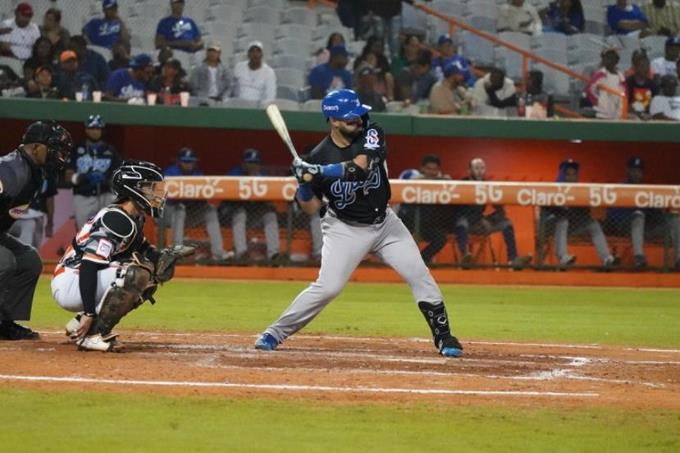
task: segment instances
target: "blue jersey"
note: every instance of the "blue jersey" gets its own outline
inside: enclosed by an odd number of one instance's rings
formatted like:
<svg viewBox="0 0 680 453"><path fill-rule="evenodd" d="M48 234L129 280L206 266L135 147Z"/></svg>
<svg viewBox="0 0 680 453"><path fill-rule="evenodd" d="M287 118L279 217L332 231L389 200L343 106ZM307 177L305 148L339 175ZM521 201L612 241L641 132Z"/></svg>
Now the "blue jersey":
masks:
<svg viewBox="0 0 680 453"><path fill-rule="evenodd" d="M125 68L121 68L111 73L107 82L107 91L112 93L114 97L127 99L135 97L143 97L145 93L145 84L140 81L134 79L131 75L129 70Z"/></svg>
<svg viewBox="0 0 680 453"><path fill-rule="evenodd" d="M178 164L173 164L165 169L163 172L165 177L166 176L202 176L203 172L199 169L195 167L191 173L184 173Z"/></svg>
<svg viewBox="0 0 680 453"><path fill-rule="evenodd" d="M86 196L94 196L102 193L111 192L110 182L113 172L121 165L121 157L115 148L111 145L103 141L95 142L88 141L73 149L67 162L67 168L81 175L86 176L90 173L95 172L102 173L104 176L101 181L95 182L88 180L87 177L79 184L75 186L73 190L75 194Z"/></svg>
<svg viewBox="0 0 680 453"><path fill-rule="evenodd" d="M309 75L309 83L312 87L316 86L321 88L324 93L333 90L344 88L351 89L352 87L352 74L345 69L332 69L329 64L321 64L313 68Z"/></svg>
<svg viewBox="0 0 680 453"><path fill-rule="evenodd" d="M181 18L177 18L170 16L161 20L158 24L156 34L163 36L167 41L184 40L194 41L201 36L199 28L191 18L182 16Z"/></svg>
<svg viewBox="0 0 680 453"><path fill-rule="evenodd" d="M648 23L648 20L638 5L631 5L626 9L622 9L614 5L610 5L607 10L607 22L612 31L617 34L627 34L631 31L619 27L618 25L621 20L636 20Z"/></svg>
<svg viewBox="0 0 680 453"><path fill-rule="evenodd" d="M83 27L82 32L93 45L109 48L121 38L122 24L120 20L109 20L102 18L93 18Z"/></svg>

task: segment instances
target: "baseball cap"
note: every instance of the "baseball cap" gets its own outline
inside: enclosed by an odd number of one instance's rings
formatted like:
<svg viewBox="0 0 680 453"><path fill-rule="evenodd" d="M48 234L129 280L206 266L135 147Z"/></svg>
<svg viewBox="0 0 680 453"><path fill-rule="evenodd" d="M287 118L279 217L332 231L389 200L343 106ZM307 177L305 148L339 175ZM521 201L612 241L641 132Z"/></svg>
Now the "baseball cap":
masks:
<svg viewBox="0 0 680 453"><path fill-rule="evenodd" d="M632 169L644 169L644 161L639 157L635 156L630 158L627 162L627 168Z"/></svg>
<svg viewBox="0 0 680 453"><path fill-rule="evenodd" d="M561 170L565 170L568 168L572 168L578 171L580 167L580 164L575 160L571 158L565 160L560 163L560 168Z"/></svg>
<svg viewBox="0 0 680 453"><path fill-rule="evenodd" d="M665 43L666 46L680 46L680 37L676 36L668 37Z"/></svg>
<svg viewBox="0 0 680 453"><path fill-rule="evenodd" d="M177 159L178 160L182 162L194 162L198 161L198 157L192 149L188 147L184 147L178 152Z"/></svg>
<svg viewBox="0 0 680 453"><path fill-rule="evenodd" d="M118 3L117 0L103 0L103 8L106 9L116 8L118 7Z"/></svg>
<svg viewBox="0 0 680 453"><path fill-rule="evenodd" d="M242 161L246 163L259 163L260 161L260 153L257 149L249 148L245 150L244 151L242 155Z"/></svg>
<svg viewBox="0 0 680 453"><path fill-rule="evenodd" d="M19 13L25 16L32 17L33 15L33 10L30 4L26 2L22 2L17 5L15 12Z"/></svg>
<svg viewBox="0 0 680 453"><path fill-rule="evenodd" d="M210 41L207 47L207 50L212 50L221 51L221 44L219 41L213 40L214 41Z"/></svg>
<svg viewBox="0 0 680 453"><path fill-rule="evenodd" d="M438 45L442 45L446 43L453 43L453 39L447 34L442 34L438 39Z"/></svg>
<svg viewBox="0 0 680 453"><path fill-rule="evenodd" d="M71 50L66 50L62 52L61 53L59 58L60 62L64 62L73 59L77 59L77 55L75 51Z"/></svg>
<svg viewBox="0 0 680 453"><path fill-rule="evenodd" d="M464 72L462 66L459 61L450 61L445 65L443 69L443 73L444 77L449 77L455 74L461 74Z"/></svg>
<svg viewBox="0 0 680 453"><path fill-rule="evenodd" d="M147 54L143 53L137 55L133 57L129 64L130 67L134 69L139 69L143 68L152 64L152 58Z"/></svg>
<svg viewBox="0 0 680 453"><path fill-rule="evenodd" d="M263 51L263 45L261 41L251 41L248 45L247 49L250 50L254 47L256 47Z"/></svg>
<svg viewBox="0 0 680 453"><path fill-rule="evenodd" d="M338 45L331 47L329 50L331 56L340 55L344 56L348 56L347 48L343 45Z"/></svg>

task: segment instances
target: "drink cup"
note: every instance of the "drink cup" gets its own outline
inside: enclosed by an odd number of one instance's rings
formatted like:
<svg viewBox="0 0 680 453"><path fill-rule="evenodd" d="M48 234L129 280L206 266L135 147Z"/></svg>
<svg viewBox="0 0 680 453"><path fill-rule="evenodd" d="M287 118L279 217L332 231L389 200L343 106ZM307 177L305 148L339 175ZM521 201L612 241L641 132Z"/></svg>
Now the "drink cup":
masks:
<svg viewBox="0 0 680 453"><path fill-rule="evenodd" d="M100 91L93 91L92 95L93 99L94 102L97 103L101 102L102 94L102 92Z"/></svg>
<svg viewBox="0 0 680 453"><path fill-rule="evenodd" d="M75 98L77 102L82 102L84 97L83 92L76 92L75 94Z"/></svg>
<svg viewBox="0 0 680 453"><path fill-rule="evenodd" d="M190 95L190 93L185 91L180 93L180 103L182 107L188 107L189 103Z"/></svg>
<svg viewBox="0 0 680 453"><path fill-rule="evenodd" d="M157 95L156 93L148 93L147 96L147 105L156 105Z"/></svg>

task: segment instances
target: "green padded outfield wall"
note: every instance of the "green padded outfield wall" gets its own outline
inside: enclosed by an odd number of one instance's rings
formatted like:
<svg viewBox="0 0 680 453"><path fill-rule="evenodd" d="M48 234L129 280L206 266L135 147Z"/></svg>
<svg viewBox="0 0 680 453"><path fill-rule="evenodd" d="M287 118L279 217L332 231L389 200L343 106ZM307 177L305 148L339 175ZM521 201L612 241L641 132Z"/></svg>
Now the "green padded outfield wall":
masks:
<svg viewBox="0 0 680 453"><path fill-rule="evenodd" d="M677 170L680 166L680 127L677 123L607 122L598 121L447 118L431 116L415 116L374 114L373 118L383 126L387 133L390 152L390 167L394 177L404 169L417 167L422 154L433 153L441 156L444 170L454 177L463 176L469 159L479 156L486 159L491 177L504 180L554 180L557 164L564 158L571 157L581 161L583 181L615 182L622 180L625 161L632 155L642 156L647 162L647 180L654 183L677 184L680 180ZM106 103L98 104L40 100L0 99L0 144L3 152L11 150L19 140L23 129L31 121L37 119L54 119L64 122L78 142L83 136L82 122L89 114L100 113L109 125L105 137L120 149L124 156L151 159L162 165L169 165L179 147L190 146L196 150L207 173L220 174L237 164L242 150L248 147L261 149L266 164L283 167L289 163L289 157L270 125L263 111L238 109L129 106L124 104ZM299 152L309 149L323 137L326 125L320 113L306 112L283 112Z"/></svg>

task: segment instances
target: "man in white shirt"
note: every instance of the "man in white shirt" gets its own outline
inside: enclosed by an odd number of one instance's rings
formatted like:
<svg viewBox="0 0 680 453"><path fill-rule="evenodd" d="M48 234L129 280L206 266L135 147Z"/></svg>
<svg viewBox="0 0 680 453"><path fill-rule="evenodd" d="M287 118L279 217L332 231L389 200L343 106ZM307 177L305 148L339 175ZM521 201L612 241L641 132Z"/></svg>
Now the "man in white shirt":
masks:
<svg viewBox="0 0 680 453"><path fill-rule="evenodd" d="M650 107L650 113L653 119L660 120L667 120L680 121L680 96L677 96L677 85L678 83L675 77L669 75L662 77L660 82L661 94L653 97Z"/></svg>
<svg viewBox="0 0 680 453"><path fill-rule="evenodd" d="M525 2L525 0L509 0L509 3L501 6L499 12L497 23L497 32L509 31L526 33L532 35L539 35L542 31L542 22L535 7Z"/></svg>
<svg viewBox="0 0 680 453"><path fill-rule="evenodd" d="M275 99L277 88L276 76L274 71L270 66L263 62L263 46L261 42L257 41L253 41L248 46L248 60L240 62L236 65L234 72L234 97L257 102L263 106Z"/></svg>
<svg viewBox="0 0 680 453"><path fill-rule="evenodd" d="M4 20L0 26L0 56L7 56L16 58L23 61L28 59L31 56L33 44L40 38L41 34L38 26L30 21L33 15L33 10L30 4L23 2L18 4L15 10L15 18Z"/></svg>
<svg viewBox="0 0 680 453"><path fill-rule="evenodd" d="M680 37L670 37L666 40L664 56L656 58L651 62L651 70L655 77L661 77L667 75L676 75L676 65L680 55Z"/></svg>
<svg viewBox="0 0 680 453"><path fill-rule="evenodd" d="M493 68L488 74L476 82L472 91L473 114L480 116L507 117L509 108L517 107L517 98L516 89L513 81L505 76L505 71L498 68Z"/></svg>

